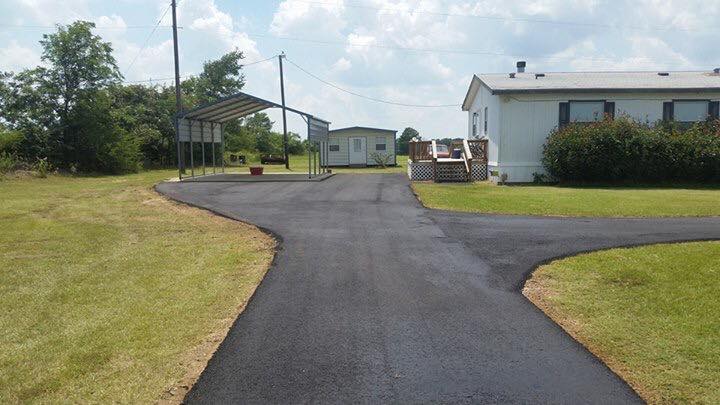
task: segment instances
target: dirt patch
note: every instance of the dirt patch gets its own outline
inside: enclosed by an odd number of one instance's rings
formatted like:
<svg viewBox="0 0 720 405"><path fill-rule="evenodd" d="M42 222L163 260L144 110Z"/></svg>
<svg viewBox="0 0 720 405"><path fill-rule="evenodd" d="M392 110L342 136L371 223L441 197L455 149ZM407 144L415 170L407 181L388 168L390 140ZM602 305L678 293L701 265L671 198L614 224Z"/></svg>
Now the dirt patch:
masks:
<svg viewBox="0 0 720 405"><path fill-rule="evenodd" d="M227 335L235 320L244 310L254 294L259 283L252 290L247 299L230 314L232 315L218 321L211 333L203 339L200 343L185 354L180 362L180 366L185 369L184 376L165 390L156 403L166 405L181 404L188 393L206 367L208 362ZM143 204L158 205L165 205L165 208L182 215L199 216L204 216L208 222L231 224L238 228L238 232L251 232L259 234L252 239L260 239L260 244L271 250L275 250L277 246L276 240L255 226L216 215L208 211L173 201L156 193L155 197L144 199ZM265 270L263 277L269 268L269 265Z"/></svg>

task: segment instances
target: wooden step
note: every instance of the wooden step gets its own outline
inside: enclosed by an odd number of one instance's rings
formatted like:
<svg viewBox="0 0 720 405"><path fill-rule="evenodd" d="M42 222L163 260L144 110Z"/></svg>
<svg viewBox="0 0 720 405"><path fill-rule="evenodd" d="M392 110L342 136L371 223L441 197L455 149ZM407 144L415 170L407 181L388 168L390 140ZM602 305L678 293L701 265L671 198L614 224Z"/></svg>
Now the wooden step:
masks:
<svg viewBox="0 0 720 405"><path fill-rule="evenodd" d="M451 161L447 160L443 161L438 160L436 167L435 180L438 182L464 182L468 181L468 175L466 171L465 165L462 159L458 161L454 159Z"/></svg>

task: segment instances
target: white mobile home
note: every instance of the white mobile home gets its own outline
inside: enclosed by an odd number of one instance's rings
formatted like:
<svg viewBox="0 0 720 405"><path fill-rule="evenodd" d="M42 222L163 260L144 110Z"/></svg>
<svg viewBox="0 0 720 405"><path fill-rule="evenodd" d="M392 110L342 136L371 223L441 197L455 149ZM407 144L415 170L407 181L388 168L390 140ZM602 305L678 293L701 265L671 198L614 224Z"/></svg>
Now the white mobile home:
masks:
<svg viewBox="0 0 720 405"><path fill-rule="evenodd" d="M533 180L533 173L545 173L541 162L543 147L550 132L555 128L571 122L588 122L601 120L606 114L612 117L626 115L640 122L654 123L660 120L692 122L718 116L718 101L720 97L720 69L704 72L590 72L556 73L524 73L524 62L518 62L518 72L506 74L483 74L474 76L462 106L463 111L468 111L468 139L487 138L488 171L492 180L506 173L508 182L528 182Z"/></svg>
<svg viewBox="0 0 720 405"><path fill-rule="evenodd" d="M397 165L395 152L396 146L396 135L397 131L393 130L356 126L354 127L343 128L329 131L329 139L327 149L327 166L373 166L377 164L373 156L374 153L382 154L388 156L390 165ZM325 165L325 155L321 156L321 164Z"/></svg>

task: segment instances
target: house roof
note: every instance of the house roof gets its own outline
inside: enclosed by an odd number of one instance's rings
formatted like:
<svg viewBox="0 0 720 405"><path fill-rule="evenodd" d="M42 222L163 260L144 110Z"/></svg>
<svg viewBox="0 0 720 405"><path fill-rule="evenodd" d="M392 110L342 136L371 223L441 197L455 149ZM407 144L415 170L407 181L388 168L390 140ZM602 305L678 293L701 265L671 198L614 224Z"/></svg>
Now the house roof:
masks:
<svg viewBox="0 0 720 405"><path fill-rule="evenodd" d="M691 91L695 92L720 91L720 74L712 71L666 71L667 75L660 75L658 71L631 72L608 71L604 72L581 72L515 73L513 78L510 74L480 74L474 76L463 105L465 111L477 92L479 85L483 85L494 94L515 93L543 93L564 92L581 93L604 92L650 92Z"/></svg>
<svg viewBox="0 0 720 405"><path fill-rule="evenodd" d="M379 131L397 133L397 130L386 129L370 127L356 126L351 126L353 127L348 127L336 129L334 129L330 131L328 131L332 133L335 132L351 130L358 130L356 129L366 130Z"/></svg>

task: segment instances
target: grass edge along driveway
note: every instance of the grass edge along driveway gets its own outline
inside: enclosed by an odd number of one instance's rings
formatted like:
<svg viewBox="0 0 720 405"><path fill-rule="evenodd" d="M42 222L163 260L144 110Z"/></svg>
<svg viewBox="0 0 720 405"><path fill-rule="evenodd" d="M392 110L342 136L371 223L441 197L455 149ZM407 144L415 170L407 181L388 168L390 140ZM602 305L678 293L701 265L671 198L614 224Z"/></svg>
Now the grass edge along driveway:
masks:
<svg viewBox="0 0 720 405"><path fill-rule="evenodd" d="M206 211L171 202L151 189L154 184L175 174L170 169L123 176L26 178L1 181L0 240L0 345L0 403L97 402L144 403L164 400L178 403L201 370L265 274L274 256L275 241L255 227L216 216Z"/></svg>
<svg viewBox="0 0 720 405"><path fill-rule="evenodd" d="M463 183L447 183L413 182L412 187L422 204L428 208L493 214L594 217L670 217L693 216L720 216L720 186L695 187L669 186L570 186L544 185L520 185L500 186L487 182Z"/></svg>
<svg viewBox="0 0 720 405"><path fill-rule="evenodd" d="M555 261L538 268L527 282L523 292L525 296L623 378L647 401L654 404L675 403L720 403L720 316L720 301L716 298L720 287L720 241L652 245L633 248L612 249L580 255Z"/></svg>

